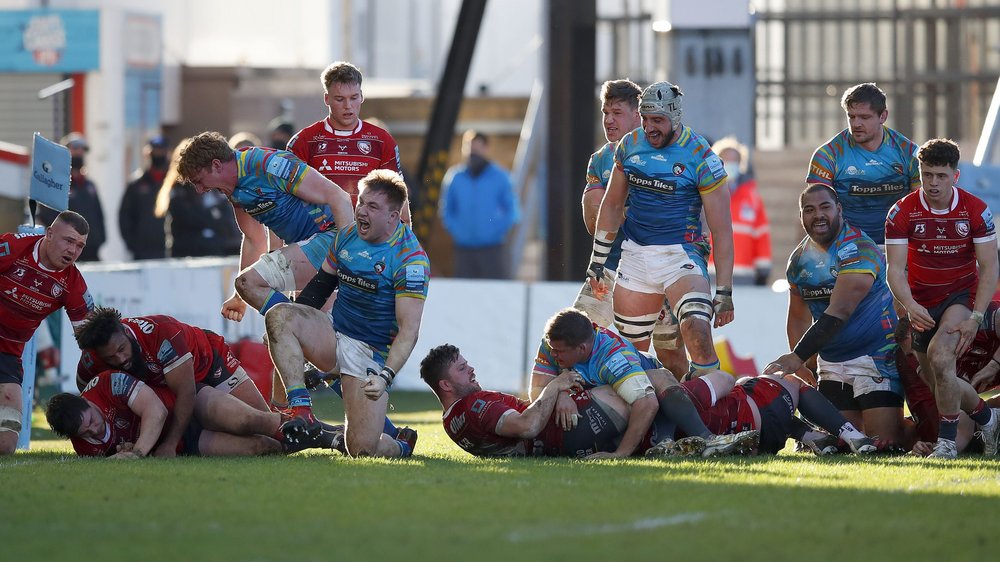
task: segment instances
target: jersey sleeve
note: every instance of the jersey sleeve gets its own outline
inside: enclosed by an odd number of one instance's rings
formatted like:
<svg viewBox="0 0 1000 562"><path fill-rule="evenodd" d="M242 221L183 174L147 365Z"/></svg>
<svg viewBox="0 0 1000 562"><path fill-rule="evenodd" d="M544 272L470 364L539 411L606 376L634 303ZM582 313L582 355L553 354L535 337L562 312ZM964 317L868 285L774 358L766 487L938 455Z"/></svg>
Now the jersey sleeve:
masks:
<svg viewBox="0 0 1000 562"><path fill-rule="evenodd" d="M645 376L645 371L642 366L638 355L634 352L626 348L612 352L604 361L602 361L597 373L599 381L604 384L611 384L617 390L628 379L640 375Z"/></svg>
<svg viewBox="0 0 1000 562"><path fill-rule="evenodd" d="M909 158L906 160L907 164L906 168L907 174L910 180L910 187L911 191L919 189L921 185L921 181L919 163L917 156L920 147L910 141L903 149L909 154Z"/></svg>
<svg viewBox="0 0 1000 562"><path fill-rule="evenodd" d="M789 287L790 292L794 293L798 293L798 261L800 252L800 248L797 247L789 256L786 266L785 274Z"/></svg>
<svg viewBox="0 0 1000 562"><path fill-rule="evenodd" d="M888 212L885 224L885 242L887 245L894 244L908 244L909 232L909 221L906 213L901 211L904 199L895 203Z"/></svg>
<svg viewBox="0 0 1000 562"><path fill-rule="evenodd" d="M586 176L586 184L584 190L585 193L595 189L606 189L607 186L599 168L600 150L591 156L589 161Z"/></svg>
<svg viewBox="0 0 1000 562"><path fill-rule="evenodd" d="M387 132L383 130L380 134L383 140L383 159L379 164L378 168L391 170L402 175L402 170L398 145L393 137Z"/></svg>
<svg viewBox="0 0 1000 562"><path fill-rule="evenodd" d="M695 148L699 162L696 168L696 175L698 179L698 183L697 188L699 193L703 195L710 193L726 183L727 176L722 160L712 151L710 147L702 145L698 143Z"/></svg>
<svg viewBox="0 0 1000 562"><path fill-rule="evenodd" d="M620 170L624 170L624 162L629 152L636 142L640 130L635 130L626 135L619 141L614 150L614 168Z"/></svg>
<svg viewBox="0 0 1000 562"><path fill-rule="evenodd" d="M429 261L425 252L419 246L403 250L409 252L401 266L396 269L393 280L396 298L410 297L425 300L427 295L430 274L429 269Z"/></svg>
<svg viewBox="0 0 1000 562"><path fill-rule="evenodd" d="M193 356L181 328L179 327L169 326L171 327L158 327L158 331L162 331L161 336L165 336L159 342L159 346L157 352L157 361L162 365L164 374L166 374L178 367Z"/></svg>
<svg viewBox="0 0 1000 562"><path fill-rule="evenodd" d="M992 214L988 206L985 202L977 201L978 205L971 221L973 242L977 244L989 242L996 239L996 232Z"/></svg>
<svg viewBox="0 0 1000 562"><path fill-rule="evenodd" d="M15 238L13 233L4 233L0 235L0 270L5 270L14 262L15 258L13 248Z"/></svg>
<svg viewBox="0 0 1000 562"><path fill-rule="evenodd" d="M264 155L262 165L263 172L262 176L272 188L295 195L310 167L292 153L285 151L277 151Z"/></svg>
<svg viewBox="0 0 1000 562"><path fill-rule="evenodd" d="M472 418L477 421L482 431L488 434L496 435L502 421L507 416L513 412L517 412L517 409L498 399L488 399L485 396L472 403L469 410L473 414Z"/></svg>
<svg viewBox="0 0 1000 562"><path fill-rule="evenodd" d="M532 373L555 378L559 373L559 368L554 358L551 354L551 349L545 341L541 341L536 356Z"/></svg>
<svg viewBox="0 0 1000 562"><path fill-rule="evenodd" d="M300 138L305 130L304 128L290 138L286 145L286 150L292 153L300 160L307 162L309 161L308 146L308 142L304 141L300 142Z"/></svg>
<svg viewBox="0 0 1000 562"><path fill-rule="evenodd" d="M836 171L836 165L829 143L817 148L810 161L806 181L807 184L820 184L832 187L834 178Z"/></svg>
<svg viewBox="0 0 1000 562"><path fill-rule="evenodd" d="M847 273L856 273L869 274L876 278L882 268L879 257L879 251L874 242L863 238L847 241L837 249L837 269L840 274Z"/></svg>
<svg viewBox="0 0 1000 562"><path fill-rule="evenodd" d="M74 327L76 327L85 320L94 308L94 302L82 275L78 271L70 278L65 305L66 313Z"/></svg>

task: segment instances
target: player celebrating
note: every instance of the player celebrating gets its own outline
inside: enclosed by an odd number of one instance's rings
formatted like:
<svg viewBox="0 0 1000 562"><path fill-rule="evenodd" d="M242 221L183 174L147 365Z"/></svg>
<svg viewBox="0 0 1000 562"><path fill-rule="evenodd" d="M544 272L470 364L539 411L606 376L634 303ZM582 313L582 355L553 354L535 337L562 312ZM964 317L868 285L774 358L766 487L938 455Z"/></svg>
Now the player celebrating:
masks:
<svg viewBox="0 0 1000 562"><path fill-rule="evenodd" d="M806 183L821 184L833 188L838 195L843 207L843 214L848 223L860 229L878 244L884 244L885 216L890 207L904 195L920 186L919 168L916 158L917 146L900 133L884 125L888 115L885 93L873 83L864 83L853 86L844 92L840 103L847 116L849 126L816 150L810 162Z"/></svg>
<svg viewBox="0 0 1000 562"><path fill-rule="evenodd" d="M922 145L917 156L920 163L921 188L895 204L888 213L885 223L889 270L888 281L894 295L907 311L913 330L912 346L917 355L922 376L932 390L940 417L938 436L932 457L953 458L957 457L956 436L960 410L966 412L979 425L983 434L985 455L995 455L1000 434L1000 413L988 407L969 384L956 376L956 359L967 351L984 319L998 280L997 241L991 211L982 200L955 186L959 176L958 163L961 155L957 144L947 139L932 139Z"/></svg>
<svg viewBox="0 0 1000 562"><path fill-rule="evenodd" d="M728 194L724 188L726 176L722 163L702 137L681 123L681 88L666 82L660 82L647 87L642 96L639 110L643 128L623 137L615 152L615 168L598 214L592 259L588 271L596 290L604 291L603 271L609 251L621 228L624 239L613 297L614 311L630 341L644 349L663 306L664 294L673 307L691 362L692 372L716 369L720 366L712 340L710 322L715 314L715 327L729 323L734 317L732 295L733 243ZM714 300L708 293L710 287L706 262L708 251L700 219L702 206L714 240L718 284Z"/></svg>
<svg viewBox="0 0 1000 562"><path fill-rule="evenodd" d="M831 187L813 183L800 194L799 203L801 223L807 235L789 257L786 274L790 286L787 332L792 352L777 359L765 368L765 374L797 372L813 355L818 354L819 389L850 420L867 434L876 435L889 447L902 444L903 392L895 362L896 348L894 333L897 320L886 278L885 263L882 253L870 237L844 220L838 195Z"/></svg>
<svg viewBox="0 0 1000 562"><path fill-rule="evenodd" d="M56 217L43 235L4 233L0 237L0 313L3 317L0 327L0 454L14 453L21 429L23 412L22 395L23 368L21 362L24 346L44 319L63 306L74 326L80 325L94 306L84 280L75 264L87 242L90 226L80 214L66 210Z"/></svg>
<svg viewBox="0 0 1000 562"><path fill-rule="evenodd" d="M328 117L304 128L289 140L287 149L350 194L353 205L357 202L359 181L371 171L377 169L386 169L401 173L398 145L389 133L383 129L360 119L360 110L364 97L361 86L363 77L359 69L348 62L335 62L327 67L320 76L324 89L324 102L329 108ZM408 212L404 212L404 222L408 221Z"/></svg>
<svg viewBox="0 0 1000 562"><path fill-rule="evenodd" d="M638 112L641 90L636 84L627 79L604 82L601 91L603 126L607 143L590 157L582 201L583 217L588 232L594 236L598 212L614 168L614 156L615 146L621 138L641 125L641 119ZM687 372L687 359L676 320L665 304L652 329L652 346L659 360L674 373L681 374ZM609 327L615 319L609 294L596 295L590 282L585 281L573 306L586 314L601 327ZM614 290L616 272L620 258L623 237L616 237L610 248L604 267L602 280L608 293ZM616 321L615 326L623 335L641 345L644 340L645 329L634 338L630 332L632 326ZM565 400L565 394L559 400Z"/></svg>
<svg viewBox="0 0 1000 562"><path fill-rule="evenodd" d="M234 151L222 135L215 132L205 132L195 136L181 152L178 162L178 172L182 180L192 183L200 194L215 188L233 203L238 225L244 236L240 252L240 273L236 280L236 293L225 302L222 309L223 316L234 321L242 320L248 303L263 314L274 305L289 300L283 293L301 289L320 267L335 235L337 224L348 224L353 221L350 199L343 190L288 152L256 147ZM268 239L264 226L287 245L268 253Z"/></svg>
<svg viewBox="0 0 1000 562"><path fill-rule="evenodd" d="M167 387L177 399L172 409L173 418L158 448L150 452L158 456L172 456L195 410L196 396L206 385L232 395L258 411L269 411L267 404L221 336L164 315L123 318L116 309L99 307L77 331L76 338L83 351L78 368L78 384L88 383L94 376L110 368L123 370L154 387Z"/></svg>
<svg viewBox="0 0 1000 562"><path fill-rule="evenodd" d="M341 374L347 431L347 450L353 456L410 456L413 443L394 439L382 432L388 400L387 390L411 353L417 339L429 277L429 261L410 227L401 222L400 214L407 197L406 185L399 174L386 170L375 170L362 180L355 223L341 228L321 270L300 294L296 302L276 306L265 317L271 356L288 389L288 399L294 418L286 424L286 435L311 434L315 426L309 394L304 385L303 366L304 358L325 372L338 365ZM319 310L339 282L340 290L332 311L332 318Z"/></svg>

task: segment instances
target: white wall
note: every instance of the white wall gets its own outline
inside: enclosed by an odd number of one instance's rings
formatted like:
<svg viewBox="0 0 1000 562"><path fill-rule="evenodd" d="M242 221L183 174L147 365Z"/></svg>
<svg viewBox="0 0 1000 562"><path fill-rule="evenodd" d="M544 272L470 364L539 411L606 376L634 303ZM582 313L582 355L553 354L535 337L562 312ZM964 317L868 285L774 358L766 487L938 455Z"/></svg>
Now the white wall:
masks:
<svg viewBox="0 0 1000 562"><path fill-rule="evenodd" d="M477 371L477 376L484 388L513 392L526 390L528 377L546 320L558 310L573 303L580 285L576 283L556 282L528 283L516 281L485 281L432 279L418 343L397 381L397 388L423 390L427 389L419 377L419 362L432 347L445 343L456 345ZM236 259L198 259L183 261L156 261L135 265L110 265L88 264L81 267L96 304L117 307L126 315L168 314L186 322L215 331L232 341L245 337L259 339L263 332L262 318L252 310L242 323L224 322L219 313L220 304L231 292L237 268ZM759 368L788 350L784 334L786 296L763 288L736 288L737 321L715 333L730 339L738 355L754 355ZM63 364L61 368L67 390L72 390L79 353L72 338L68 320L64 317L62 339Z"/></svg>

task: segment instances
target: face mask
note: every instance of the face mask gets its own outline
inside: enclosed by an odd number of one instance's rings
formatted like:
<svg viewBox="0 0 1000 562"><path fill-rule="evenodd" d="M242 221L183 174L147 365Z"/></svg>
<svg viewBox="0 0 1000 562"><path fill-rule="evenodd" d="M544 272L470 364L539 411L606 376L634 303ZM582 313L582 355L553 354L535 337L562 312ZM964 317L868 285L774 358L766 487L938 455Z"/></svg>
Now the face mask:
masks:
<svg viewBox="0 0 1000 562"><path fill-rule="evenodd" d="M738 181L740 174L740 164L733 162L724 162L724 168L727 174L730 185L734 188Z"/></svg>
<svg viewBox="0 0 1000 562"><path fill-rule="evenodd" d="M485 168L488 163L488 160L482 156L477 154L470 154L468 158L467 166L470 173L474 176L478 176Z"/></svg>
<svg viewBox="0 0 1000 562"><path fill-rule="evenodd" d="M168 160L165 155L151 155L151 167L158 169L165 169L167 166Z"/></svg>
<svg viewBox="0 0 1000 562"><path fill-rule="evenodd" d="M71 167L73 170L77 170L81 169L84 165L84 156L71 156Z"/></svg>

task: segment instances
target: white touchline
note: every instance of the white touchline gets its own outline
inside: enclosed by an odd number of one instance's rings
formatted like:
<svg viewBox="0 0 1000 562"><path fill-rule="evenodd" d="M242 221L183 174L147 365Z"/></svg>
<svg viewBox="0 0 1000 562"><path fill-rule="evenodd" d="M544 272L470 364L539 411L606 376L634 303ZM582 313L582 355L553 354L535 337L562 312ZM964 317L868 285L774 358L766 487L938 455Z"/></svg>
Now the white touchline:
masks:
<svg viewBox="0 0 1000 562"><path fill-rule="evenodd" d="M556 528L520 530L509 533L507 537L509 541L517 543L541 540L561 536L572 536L643 531L663 527L698 522L706 518L707 514L699 512L683 513L671 516L639 519L631 522L616 524L588 525L570 527L566 526Z"/></svg>

